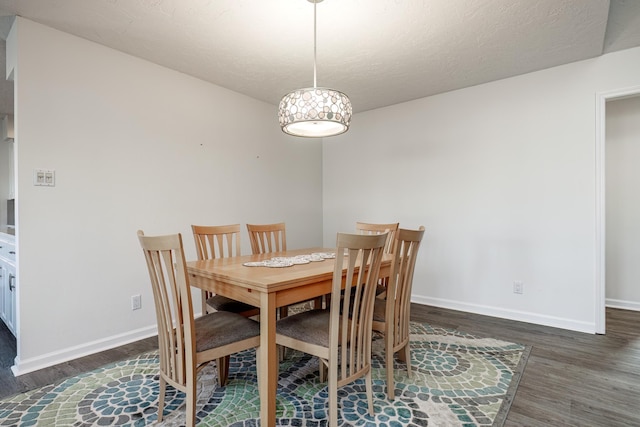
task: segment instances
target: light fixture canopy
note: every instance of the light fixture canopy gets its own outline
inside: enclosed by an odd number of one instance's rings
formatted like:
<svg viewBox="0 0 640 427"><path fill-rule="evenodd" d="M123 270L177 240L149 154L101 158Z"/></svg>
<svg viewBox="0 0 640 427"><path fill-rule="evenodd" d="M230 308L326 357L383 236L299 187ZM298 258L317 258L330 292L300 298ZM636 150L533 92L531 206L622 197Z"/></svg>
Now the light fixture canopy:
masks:
<svg viewBox="0 0 640 427"><path fill-rule="evenodd" d="M338 135L344 133L349 129L352 113L351 103L347 95L342 92L333 89L317 87L316 58L316 4L323 0L307 0L314 4L314 86L296 90L285 95L280 102L278 112L279 120L282 131L291 135L303 137L325 137Z"/></svg>

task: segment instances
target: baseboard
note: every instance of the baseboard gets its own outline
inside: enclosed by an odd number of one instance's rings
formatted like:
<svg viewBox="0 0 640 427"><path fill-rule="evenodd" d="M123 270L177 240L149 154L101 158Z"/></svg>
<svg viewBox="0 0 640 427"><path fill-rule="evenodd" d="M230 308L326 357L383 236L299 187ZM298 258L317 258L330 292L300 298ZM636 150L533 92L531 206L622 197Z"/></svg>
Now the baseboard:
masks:
<svg viewBox="0 0 640 427"><path fill-rule="evenodd" d="M594 334L596 330L595 323L582 322L571 319L542 315L535 313L500 308L496 307L473 304L458 301L426 297L416 295L412 295L411 301L415 303L478 314L541 325Z"/></svg>
<svg viewBox="0 0 640 427"><path fill-rule="evenodd" d="M640 311L640 302L629 301L612 299L607 298L605 302L606 307L635 311Z"/></svg>
<svg viewBox="0 0 640 427"><path fill-rule="evenodd" d="M157 335L157 326L155 325L135 330L80 345L53 352L29 359L20 360L16 356L15 365L10 368L15 376L19 376L31 372L56 365L68 361L110 349L156 335Z"/></svg>

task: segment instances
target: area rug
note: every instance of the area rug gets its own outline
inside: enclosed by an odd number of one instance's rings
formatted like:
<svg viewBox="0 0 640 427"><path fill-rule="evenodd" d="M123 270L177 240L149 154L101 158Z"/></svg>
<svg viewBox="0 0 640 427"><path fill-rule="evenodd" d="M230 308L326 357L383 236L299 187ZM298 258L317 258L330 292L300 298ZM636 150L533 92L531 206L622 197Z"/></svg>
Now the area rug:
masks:
<svg viewBox="0 0 640 427"><path fill-rule="evenodd" d="M530 350L527 346L412 322L411 329L412 377L408 378L403 363L396 361L396 400L387 399L384 364L383 339L377 335L374 341L373 374L375 416L368 416L364 381L360 380L339 390L339 426L465 426L501 426L505 420ZM133 359L122 361L64 381L0 401L0 426L138 426L153 425L174 427L184 425L184 395L169 388L163 422L157 424L158 364L157 353L151 352ZM228 384L224 387L217 387L215 365L211 364L199 374L197 418L199 426L248 427L259 425L259 402L255 366L255 350L242 352L232 357ZM302 353L289 351L281 364L277 396L277 426L327 426L327 384L319 383L318 360Z"/></svg>

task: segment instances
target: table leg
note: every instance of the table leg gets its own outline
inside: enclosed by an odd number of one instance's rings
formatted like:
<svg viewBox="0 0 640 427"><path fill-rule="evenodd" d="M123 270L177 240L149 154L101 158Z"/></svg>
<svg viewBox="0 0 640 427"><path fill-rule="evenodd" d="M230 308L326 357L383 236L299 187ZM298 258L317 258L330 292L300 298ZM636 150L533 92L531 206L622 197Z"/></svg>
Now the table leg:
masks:
<svg viewBox="0 0 640 427"><path fill-rule="evenodd" d="M260 320L260 340L259 381L260 403L260 412L261 426L266 427L270 427L275 426L276 414L276 399L278 364L277 349L275 337L276 318L275 293L261 293Z"/></svg>

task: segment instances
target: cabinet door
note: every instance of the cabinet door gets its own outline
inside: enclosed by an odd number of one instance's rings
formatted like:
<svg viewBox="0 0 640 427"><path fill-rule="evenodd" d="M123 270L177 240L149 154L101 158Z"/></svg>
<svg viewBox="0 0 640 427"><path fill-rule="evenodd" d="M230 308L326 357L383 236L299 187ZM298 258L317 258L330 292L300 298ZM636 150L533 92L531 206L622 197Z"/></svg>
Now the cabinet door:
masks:
<svg viewBox="0 0 640 427"><path fill-rule="evenodd" d="M7 299L8 289L8 284L7 279L8 281L7 270L4 264L0 260L0 319L6 323L8 323L6 313L6 305L5 303Z"/></svg>
<svg viewBox="0 0 640 427"><path fill-rule="evenodd" d="M16 272L15 267L9 265L6 269L7 277L7 281L8 291L7 296L9 300L5 302L7 312L6 314L7 318L6 323L9 329L16 336L16 295L17 295L15 287L16 287Z"/></svg>

